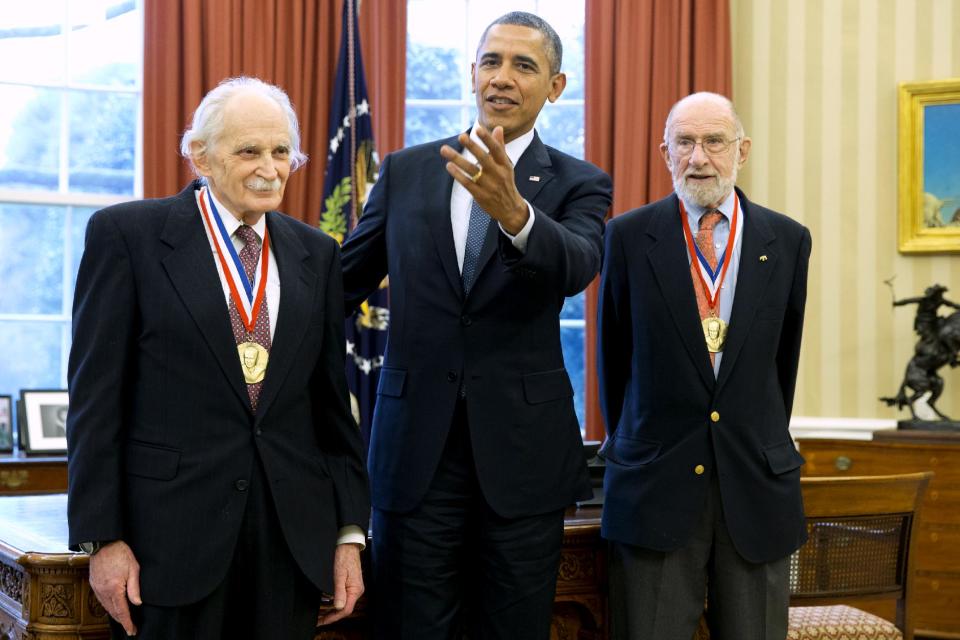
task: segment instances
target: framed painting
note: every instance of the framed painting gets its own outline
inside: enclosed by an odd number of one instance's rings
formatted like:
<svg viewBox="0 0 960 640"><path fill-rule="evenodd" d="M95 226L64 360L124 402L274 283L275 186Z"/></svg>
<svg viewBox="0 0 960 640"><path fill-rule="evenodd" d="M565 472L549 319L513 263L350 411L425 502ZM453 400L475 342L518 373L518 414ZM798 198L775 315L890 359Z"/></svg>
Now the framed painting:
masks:
<svg viewBox="0 0 960 640"><path fill-rule="evenodd" d="M21 390L21 399L23 419L20 423L20 431L24 434L23 447L26 453L63 453L67 451L66 432L66 420L68 408L68 392L64 390Z"/></svg>
<svg viewBox="0 0 960 640"><path fill-rule="evenodd" d="M13 452L13 415L12 398L8 395L0 395L0 453Z"/></svg>
<svg viewBox="0 0 960 640"><path fill-rule="evenodd" d="M900 84L899 93L899 250L904 253L960 253L960 164L957 153L960 148L960 78L956 79Z"/></svg>

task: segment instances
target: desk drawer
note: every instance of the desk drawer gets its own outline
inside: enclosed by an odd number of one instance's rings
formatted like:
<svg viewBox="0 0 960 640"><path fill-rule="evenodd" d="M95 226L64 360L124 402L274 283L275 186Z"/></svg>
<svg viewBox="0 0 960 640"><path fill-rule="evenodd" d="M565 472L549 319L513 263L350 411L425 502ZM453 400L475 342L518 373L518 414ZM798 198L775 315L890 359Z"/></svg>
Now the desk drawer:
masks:
<svg viewBox="0 0 960 640"><path fill-rule="evenodd" d="M960 526L930 523L924 518L919 528L914 566L917 571L940 572L955 572L960 576Z"/></svg>
<svg viewBox="0 0 960 640"><path fill-rule="evenodd" d="M930 484L931 489L946 486L960 486L960 449L953 451L921 446L902 446L853 442L846 444L811 442L800 439L798 445L807 462L803 469L804 474L810 476L861 475L879 475L925 471L933 471L935 475Z"/></svg>
<svg viewBox="0 0 960 640"><path fill-rule="evenodd" d="M923 630L954 633L960 633L960 576L928 572L917 572L914 583L914 595L911 603L914 608L914 626L916 630Z"/></svg>

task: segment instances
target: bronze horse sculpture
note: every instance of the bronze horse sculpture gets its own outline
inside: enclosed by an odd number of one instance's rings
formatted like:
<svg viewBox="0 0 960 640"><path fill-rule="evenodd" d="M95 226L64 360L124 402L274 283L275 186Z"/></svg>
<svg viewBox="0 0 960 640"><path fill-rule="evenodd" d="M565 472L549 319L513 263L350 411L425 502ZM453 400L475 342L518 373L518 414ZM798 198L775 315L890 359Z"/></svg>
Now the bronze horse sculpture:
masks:
<svg viewBox="0 0 960 640"><path fill-rule="evenodd" d="M914 327L920 337L915 347L913 356L907 365L903 381L896 396L879 398L889 406L909 407L914 421L920 421L914 408L914 403L928 392L927 404L942 421L951 420L934 406L943 391L944 381L937 373L938 369L948 364L952 367L960 366L960 310L947 316L939 316L937 312L940 306L948 306L959 310L960 306L944 298L943 294L947 289L941 285L934 285L926 289L924 296L894 301L895 306L916 302L918 306Z"/></svg>

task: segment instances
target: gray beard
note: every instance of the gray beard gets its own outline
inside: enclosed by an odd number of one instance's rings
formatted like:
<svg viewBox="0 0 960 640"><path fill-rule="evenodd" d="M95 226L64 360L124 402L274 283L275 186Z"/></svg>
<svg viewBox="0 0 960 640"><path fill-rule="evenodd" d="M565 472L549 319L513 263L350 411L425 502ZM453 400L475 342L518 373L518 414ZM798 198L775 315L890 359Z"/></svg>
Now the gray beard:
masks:
<svg viewBox="0 0 960 640"><path fill-rule="evenodd" d="M733 190L738 172L734 170L733 175L728 178L716 177L714 181L700 182L691 185L685 182L685 176L677 177L673 182L676 193L685 201L694 203L701 207L718 206Z"/></svg>

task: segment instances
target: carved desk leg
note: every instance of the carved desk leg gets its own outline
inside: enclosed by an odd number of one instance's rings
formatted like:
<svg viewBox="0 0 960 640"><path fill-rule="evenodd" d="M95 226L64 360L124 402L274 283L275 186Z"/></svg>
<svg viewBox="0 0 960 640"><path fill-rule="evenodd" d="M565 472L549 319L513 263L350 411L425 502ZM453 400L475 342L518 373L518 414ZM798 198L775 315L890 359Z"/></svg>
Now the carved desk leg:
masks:
<svg viewBox="0 0 960 640"><path fill-rule="evenodd" d="M557 592L551 629L551 640L603 640L607 637L605 625L607 600L605 545L595 530L580 534L568 532L562 552L558 576Z"/></svg>
<svg viewBox="0 0 960 640"><path fill-rule="evenodd" d="M98 640L110 638L106 612L92 592L87 579L88 558L80 554L25 554L17 560L25 570L22 613L18 626L24 640L62 640L80 638L84 640Z"/></svg>

